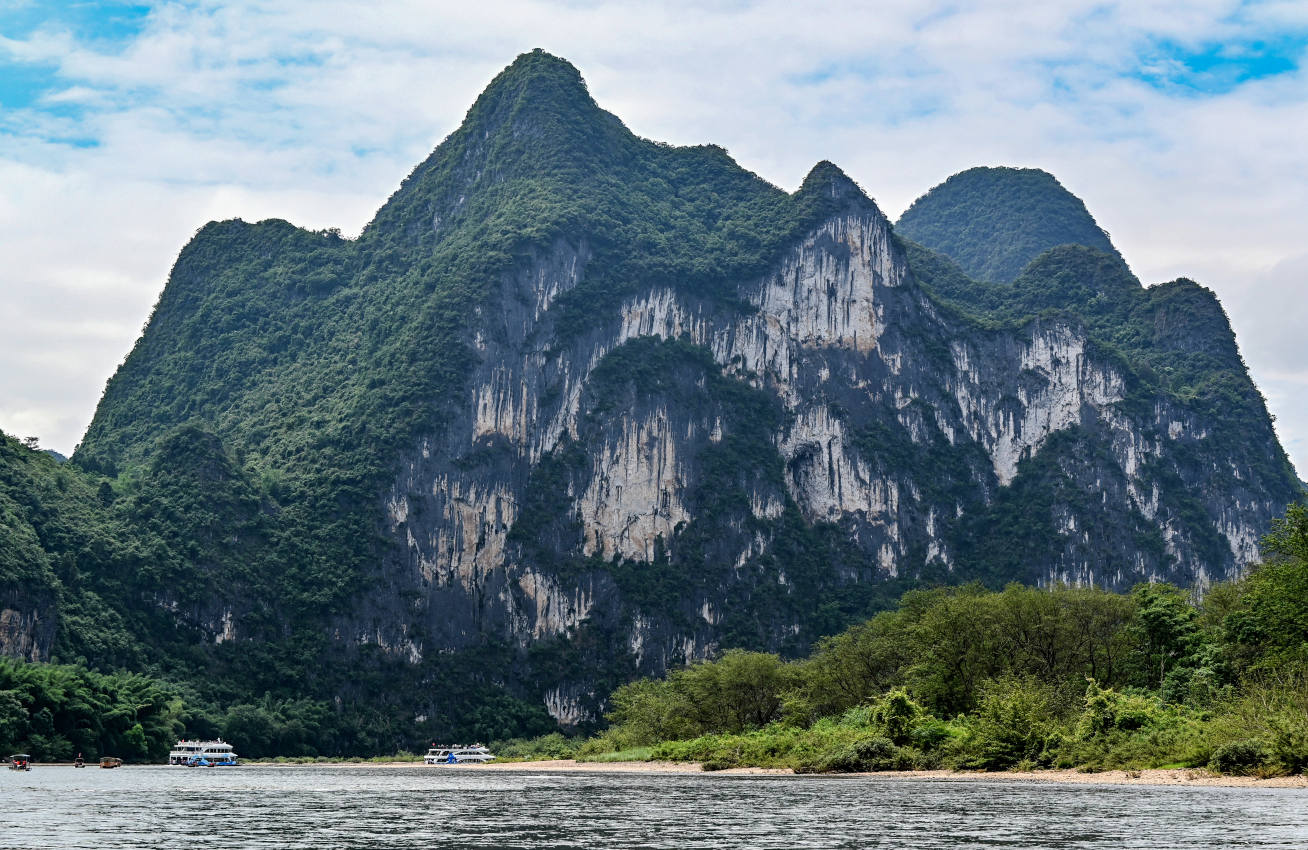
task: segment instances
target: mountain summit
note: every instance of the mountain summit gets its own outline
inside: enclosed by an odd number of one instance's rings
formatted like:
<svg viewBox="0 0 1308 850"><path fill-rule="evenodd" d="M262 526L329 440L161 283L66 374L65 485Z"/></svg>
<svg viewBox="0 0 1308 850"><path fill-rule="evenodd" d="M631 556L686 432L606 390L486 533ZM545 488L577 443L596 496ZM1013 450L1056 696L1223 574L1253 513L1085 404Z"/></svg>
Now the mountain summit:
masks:
<svg viewBox="0 0 1308 850"><path fill-rule="evenodd" d="M594 722L612 685L738 646L796 653L920 584L968 581L1129 585L1162 578L1190 586L1237 574L1258 556L1257 541L1298 489L1212 293L1188 281L1142 288L1077 201L1042 172L986 168L955 177L919 201L896 229L847 175L823 161L792 195L743 169L719 146L674 147L639 138L594 103L573 66L536 50L497 76L457 130L408 176L357 241L274 221L210 223L183 249L141 339L111 381L72 464L32 476L88 475L65 496L50 482L42 498L130 537L130 546L36 528L23 540L52 547L12 623L35 624L9 642L31 657L85 657L91 664L147 663L193 677L203 699L222 704L261 698L334 718L338 748L364 750L441 737L502 737Z"/></svg>
<svg viewBox="0 0 1308 850"><path fill-rule="evenodd" d="M956 174L915 201L896 223L897 232L954 260L968 275L982 281L1009 282L1016 278L1027 264L1045 250L1064 244L1082 245L1119 257L1105 232L1096 223L1081 200L1066 190L1053 176L1041 170L1000 167L978 167Z"/></svg>

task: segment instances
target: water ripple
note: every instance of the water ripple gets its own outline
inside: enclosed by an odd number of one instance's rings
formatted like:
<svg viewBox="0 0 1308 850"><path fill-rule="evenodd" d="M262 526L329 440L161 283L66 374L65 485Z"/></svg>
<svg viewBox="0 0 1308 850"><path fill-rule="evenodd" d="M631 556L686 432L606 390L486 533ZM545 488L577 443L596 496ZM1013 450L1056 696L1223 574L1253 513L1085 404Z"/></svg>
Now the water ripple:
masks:
<svg viewBox="0 0 1308 850"><path fill-rule="evenodd" d="M816 777L637 774L554 774L344 766L199 770L127 767L112 771L39 766L28 774L0 774L0 848L101 848L109 844L153 849L219 840L224 846L254 848L398 848L421 847L524 848L855 848L888 847L961 848L1308 848L1308 796L1294 789L1188 788Z"/></svg>

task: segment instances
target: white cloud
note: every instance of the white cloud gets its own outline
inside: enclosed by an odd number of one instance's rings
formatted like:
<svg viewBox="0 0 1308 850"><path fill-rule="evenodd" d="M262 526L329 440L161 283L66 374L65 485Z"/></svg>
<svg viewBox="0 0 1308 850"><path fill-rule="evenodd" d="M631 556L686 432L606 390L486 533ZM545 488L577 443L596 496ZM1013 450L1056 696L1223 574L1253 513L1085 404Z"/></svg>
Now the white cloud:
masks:
<svg viewBox="0 0 1308 850"><path fill-rule="evenodd" d="M1302 372L1291 345L1263 346L1259 340L1296 336L1290 313L1251 306L1295 299L1301 274L1274 270L1302 253L1303 222L1308 219L1308 86L1302 69L1211 96L1153 87L1140 78L1146 65L1178 61L1159 45L1231 47L1308 27L1302 4L1199 0L943 3L734 2L650 4L513 0L496 4L291 0L271 5L252 1L159 4L139 36L122 45L82 42L53 22L25 38L0 38L0 57L58 65L37 108L0 113L0 292L11 307L1 318L0 428L40 434L48 445L68 452L88 421L104 381L130 348L184 240L209 218L278 216L309 227L357 231L416 163L456 125L481 88L518 53L538 45L575 62L598 100L642 135L681 144L715 142L771 181L792 189L819 158L839 163L893 215L947 175L979 163L1045 167L1082 197L1144 280L1154 282L1185 274L1213 287L1226 303L1251 365L1279 417L1278 427L1301 468L1308 469L1308 413L1288 388ZM58 139L97 140L93 147L71 147Z"/></svg>

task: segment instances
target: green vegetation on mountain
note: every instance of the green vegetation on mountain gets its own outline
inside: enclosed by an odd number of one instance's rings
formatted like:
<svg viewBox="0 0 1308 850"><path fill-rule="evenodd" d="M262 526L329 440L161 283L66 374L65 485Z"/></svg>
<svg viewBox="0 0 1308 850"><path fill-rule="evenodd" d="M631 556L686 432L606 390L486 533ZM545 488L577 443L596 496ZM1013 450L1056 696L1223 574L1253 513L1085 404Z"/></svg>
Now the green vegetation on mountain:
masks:
<svg viewBox="0 0 1308 850"><path fill-rule="evenodd" d="M1175 766L1206 767L1219 772L1265 776L1308 772L1308 507L1294 504L1265 542L1270 558L1242 581L1212 587L1201 601L1169 585L1141 585L1128 595L1087 588L1041 589L1012 585L997 593L975 585L912 591L894 609L819 643L811 657L791 662L771 654L734 651L655 680L643 679L621 687L610 697L612 727L573 750L585 758L623 752L657 760L701 761L707 770L739 766L790 767L807 773L946 767L989 770L1076 767L1089 770ZM517 751L540 758L559 748L517 744Z"/></svg>
<svg viewBox="0 0 1308 850"><path fill-rule="evenodd" d="M58 622L53 657L108 669L129 667L194 681L206 703L232 705L251 697L377 700L360 682L359 669L433 689L472 670L444 721L479 737L514 733L494 722L465 726L478 705L497 705L526 732L539 730L542 712L509 696L473 655L401 671L402 663L334 645L330 624L370 582L385 552L376 519L377 500L398 456L422 434L438 433L464 396L473 356L466 343L469 318L489 305L504 277L560 240L582 239L586 263L580 282L558 306L560 332L574 330L629 293L657 281L730 300L727 284L762 272L784 247L837 209L866 201L836 167L822 163L792 196L742 169L718 147L675 148L638 138L594 103L573 66L537 50L521 57L490 84L459 128L419 165L356 241L278 221L210 223L182 251L141 339L112 379L71 465L25 457L2 468L13 480L8 501L0 497L0 521L13 528L13 544L0 547L0 585L51 598ZM426 735L412 722L387 722L374 732L321 743L330 752L373 750ZM239 623L242 641L220 641L224 617ZM8 455L27 451L6 438ZM734 442L717 452L726 463Z"/></svg>
<svg viewBox="0 0 1308 850"><path fill-rule="evenodd" d="M895 224L898 233L952 259L967 274L979 280L1006 283L1014 280L1033 259L1050 248L1067 244L1085 246L1118 256L1106 233L1100 229L1080 199L1066 190L1053 176L1041 170L1000 167L976 167L953 176L914 202Z"/></svg>
<svg viewBox="0 0 1308 850"><path fill-rule="evenodd" d="M834 211L862 199L855 186L828 162L817 166L793 196L740 168L718 147L675 148L638 138L592 101L575 67L538 50L522 56L491 83L456 130L410 175L355 242L297 229L281 221L210 223L183 251L143 337L113 380L74 460L84 467L114 474L142 459L168 428L201 419L251 465L292 482L374 483L391 452L440 420L471 363L462 339L470 315L485 305L504 275L560 240L585 236L589 259L579 285L564 296L574 323L652 282L730 296L723 286L762 273L781 250Z"/></svg>
<svg viewBox="0 0 1308 850"><path fill-rule="evenodd" d="M706 689L765 677L794 718L793 666L759 650L795 657L917 586L976 579L993 588L1034 578L1058 553L1053 507L1064 504L1153 557L1164 543L1141 515L1091 498L1089 476L1109 449L1091 426L1062 429L1021 462L1013 486L997 490L987 450L938 419L927 397L901 399L843 376L789 389L819 398L868 468L840 486L886 485L886 516L856 518L915 532L936 522L956 562L932 561L920 537L894 566L860 539L851 515L813 520L797 502L778 440L791 416L774 374L748 375L686 339L594 340L628 299L666 287L715 317L756 311L740 293L820 224L845 211L872 217L875 207L835 165L820 162L792 195L745 171L717 146L678 148L638 138L592 101L575 67L540 51L521 56L481 94L462 124L406 179L356 241L278 221L208 223L181 252L142 337L112 380L71 463L0 437L0 608L28 619L0 635L4 653L53 663L6 668L26 720L0 736L45 757L108 746L142 758L176 731L233 738L244 756L361 755L415 747L432 738L518 738L557 729L544 704L591 707L641 669L675 667L713 644L743 651L684 674ZM1212 293L1186 281L1143 290L1077 201L1043 173L991 168L958 176L910 210L900 231L943 253L905 240L912 281L892 295L918 311L891 332L923 339L922 387L952 365L949 343L923 316L939 308L949 328L982 340L1050 318L1087 329L1093 355L1118 367L1131 389L1121 412L1135 416L1161 398L1195 412L1217 452L1253 445L1255 479L1237 483L1279 510L1288 467ZM687 516L645 559L586 549L577 500L614 433L654 411L678 423ZM553 374L524 418L547 415L546 393L577 389L577 418L556 442L519 446L468 415L474 370L520 355L575 372L573 385ZM1186 474L1212 457L1178 448L1183 463L1157 471L1189 536L1213 565L1231 557ZM511 317L540 309L522 275L568 276L553 263L577 272L529 338L504 346ZM1283 593L1242 584L1247 654L1269 639L1256 630L1285 617ZM933 590L866 628L889 628L920 608L981 606L1021 596ZM753 705L675 732L749 734L775 708L756 687ZM981 704L981 683L949 696L887 678L943 719ZM473 480L478 496L451 492L452 468L479 472L531 456L506 478ZM148 694L137 713L87 725L79 706L115 703ZM460 557L405 547L405 534L438 534ZM824 697L805 709L814 725L853 707ZM468 563L489 534L505 534L495 564ZM1086 591L1066 604L1127 608L1140 604ZM1170 686L1099 673L1089 672L1105 688ZM447 528L418 514L449 494ZM451 465L408 482L403 475L434 458ZM854 353L840 351L831 371L855 374ZM592 343L576 360L549 360L552 353ZM1026 669L988 671L980 679L1029 675ZM844 243L821 248L839 262ZM961 227L971 215L991 230ZM945 237L976 251L946 250Z"/></svg>
<svg viewBox="0 0 1308 850"><path fill-rule="evenodd" d="M1135 408L1151 405L1159 392L1202 415L1222 429L1218 441L1239 441L1249 434L1275 442L1263 398L1249 378L1225 313L1213 292L1186 278L1145 288L1140 284L1077 198L1066 191L1051 175L1033 169L975 168L950 178L917 201L897 222L915 277L937 297L964 316L990 327L1019 327L1039 318L1065 319L1083 327L1096 346L1128 379ZM1261 471L1268 481L1286 477L1288 460L1280 450L1268 454ZM1004 252L1002 274L993 272L1002 259L986 252Z"/></svg>
<svg viewBox="0 0 1308 850"><path fill-rule="evenodd" d="M1216 443L1235 446L1252 438L1276 448L1251 458L1263 482L1293 482L1293 471L1274 434L1264 398L1250 378L1225 312L1213 291L1185 278L1149 287L1142 286L1118 256L1071 244L1053 248L1037 256L1011 284L993 284L971 279L949 259L909 241L905 246L915 278L947 306L979 323L994 328L1016 328L1038 319L1065 319L1083 328L1096 348L1128 381L1128 411L1149 411L1160 394L1211 423Z"/></svg>

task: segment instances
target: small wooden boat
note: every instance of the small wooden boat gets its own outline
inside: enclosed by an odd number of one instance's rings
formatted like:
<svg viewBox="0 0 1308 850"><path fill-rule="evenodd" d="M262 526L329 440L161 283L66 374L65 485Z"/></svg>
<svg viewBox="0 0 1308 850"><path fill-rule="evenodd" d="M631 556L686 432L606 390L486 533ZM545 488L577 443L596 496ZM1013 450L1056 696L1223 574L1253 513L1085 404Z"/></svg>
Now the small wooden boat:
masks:
<svg viewBox="0 0 1308 850"><path fill-rule="evenodd" d="M120 767L124 761L120 758L107 756L100 759L100 767L104 769L111 769Z"/></svg>
<svg viewBox="0 0 1308 850"><path fill-rule="evenodd" d="M30 763L31 759L30 755L26 754L14 754L9 756L9 770L30 771L31 767Z"/></svg>
<svg viewBox="0 0 1308 850"><path fill-rule="evenodd" d="M73 765L76 768L85 768L85 763L81 753L78 753Z"/></svg>

